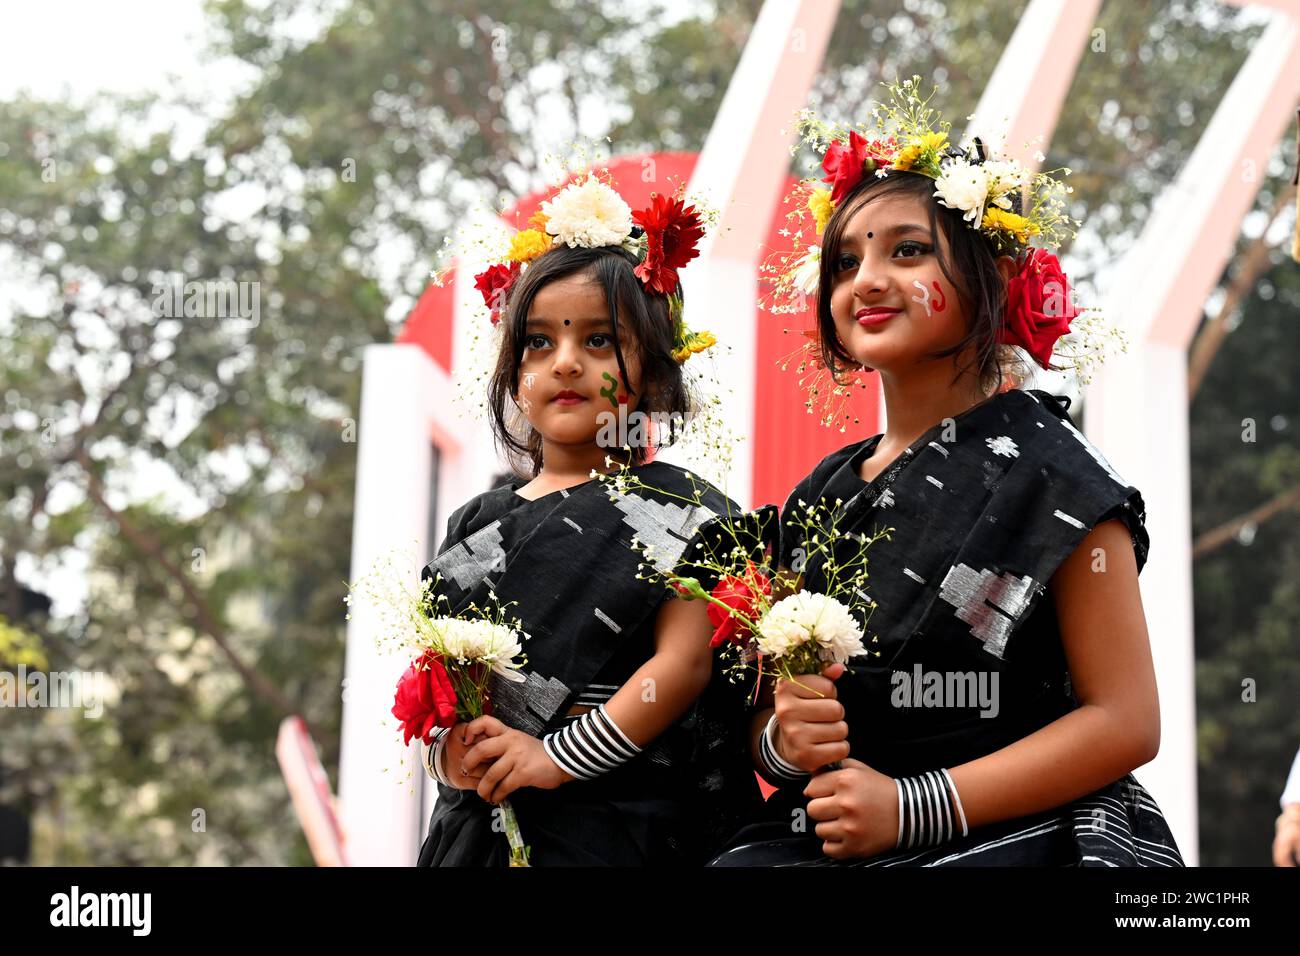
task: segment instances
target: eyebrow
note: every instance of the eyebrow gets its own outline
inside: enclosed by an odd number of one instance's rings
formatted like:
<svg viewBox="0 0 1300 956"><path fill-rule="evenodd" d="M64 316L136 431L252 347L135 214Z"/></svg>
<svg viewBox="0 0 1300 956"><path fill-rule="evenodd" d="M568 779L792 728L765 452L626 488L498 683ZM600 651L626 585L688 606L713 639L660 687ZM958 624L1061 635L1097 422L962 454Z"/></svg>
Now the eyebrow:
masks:
<svg viewBox="0 0 1300 956"><path fill-rule="evenodd" d="M601 315L599 316L590 316L577 319L575 323L581 325L593 326L602 324L606 326L611 326L610 320L608 315ZM557 321L546 317L534 317L528 319L525 326L527 330L534 327L549 327Z"/></svg>
<svg viewBox="0 0 1300 956"><path fill-rule="evenodd" d="M899 235L907 233L918 233L929 236L930 231L927 227L913 223L900 223L888 228L880 234L885 237ZM853 241L857 239L857 236L845 236L846 241Z"/></svg>

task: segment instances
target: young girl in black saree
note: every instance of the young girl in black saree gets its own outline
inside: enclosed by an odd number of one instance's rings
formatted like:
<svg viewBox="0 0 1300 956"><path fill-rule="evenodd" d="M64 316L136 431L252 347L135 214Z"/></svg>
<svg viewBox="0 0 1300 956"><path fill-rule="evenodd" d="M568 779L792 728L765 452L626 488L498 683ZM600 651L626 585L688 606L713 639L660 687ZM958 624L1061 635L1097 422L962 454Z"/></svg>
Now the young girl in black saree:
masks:
<svg viewBox="0 0 1300 956"><path fill-rule="evenodd" d="M661 561L676 561L702 524L737 507L705 481L674 465L647 461L650 438L669 442L691 408L681 363L712 340L683 326L677 269L691 256L702 225L693 208L663 196L635 215L606 183L590 177L543 204L544 224L517 234L507 262L480 275L479 286L498 321L498 358L488 398L498 445L528 473L475 498L451 515L439 554L422 573L454 613L471 605L506 605L528 635L523 683L492 680L489 715L436 732L425 752L426 769L439 782L439 796L418 861L420 866L507 865L508 847L493 807L509 797L533 865L701 865L759 796L747 753L744 693L713 677L710 624L703 603L666 598L664 587L640 576L634 540L653 544ZM613 498L597 476L625 461L655 489Z"/></svg>
<svg viewBox="0 0 1300 956"><path fill-rule="evenodd" d="M1160 729L1156 684L1137 578L1149 550L1143 501L1075 427L1061 399L1006 381L1019 346L1047 369L1054 344L1077 316L1055 258L1028 241L1052 242L1067 221L1050 202L1059 187L1050 177L986 158L982 143L957 151L909 84L893 86L892 135L842 137L825 151L826 191L815 185L808 203L824 239L819 255L790 261L786 290L816 294L818 359L842 380L863 367L880 372L887 414L887 431L828 455L791 493L783 510L780 564L817 592L828 558L801 539L786 517L817 501L843 512L842 527L865 533L893 529L870 549L869 655L775 687L752 723L751 745L757 768L778 790L767 806L773 822L746 828L716 865L1023 865L1182 866L1174 839L1157 805L1130 773L1157 753Z"/></svg>

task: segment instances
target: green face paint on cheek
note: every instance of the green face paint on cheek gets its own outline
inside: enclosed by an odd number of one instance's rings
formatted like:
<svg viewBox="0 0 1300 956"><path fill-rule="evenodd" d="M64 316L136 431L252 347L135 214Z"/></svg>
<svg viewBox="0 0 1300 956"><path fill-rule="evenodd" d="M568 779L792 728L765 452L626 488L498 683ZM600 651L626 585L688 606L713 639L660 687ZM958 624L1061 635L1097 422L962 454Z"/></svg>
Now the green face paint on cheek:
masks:
<svg viewBox="0 0 1300 956"><path fill-rule="evenodd" d="M600 389L600 394L608 399L615 410L619 407L616 399L616 395L618 384L617 380L606 371L602 375L602 379L607 380L609 385Z"/></svg>

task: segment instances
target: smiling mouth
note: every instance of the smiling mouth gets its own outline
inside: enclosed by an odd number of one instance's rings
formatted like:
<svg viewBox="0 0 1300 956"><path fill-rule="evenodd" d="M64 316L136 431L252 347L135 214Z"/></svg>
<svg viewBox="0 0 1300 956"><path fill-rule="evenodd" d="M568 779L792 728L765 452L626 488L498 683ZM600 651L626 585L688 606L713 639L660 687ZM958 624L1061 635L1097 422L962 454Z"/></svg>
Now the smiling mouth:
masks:
<svg viewBox="0 0 1300 956"><path fill-rule="evenodd" d="M861 309L854 316L861 326L874 326L887 321L900 313L900 309Z"/></svg>

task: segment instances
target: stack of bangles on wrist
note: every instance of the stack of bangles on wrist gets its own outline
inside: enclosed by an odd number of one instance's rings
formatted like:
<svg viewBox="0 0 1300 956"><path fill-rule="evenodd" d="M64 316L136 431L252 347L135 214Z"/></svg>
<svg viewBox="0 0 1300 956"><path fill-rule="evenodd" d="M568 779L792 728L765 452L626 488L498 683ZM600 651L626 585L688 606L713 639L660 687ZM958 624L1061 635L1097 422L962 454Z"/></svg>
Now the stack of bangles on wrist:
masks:
<svg viewBox="0 0 1300 956"><path fill-rule="evenodd" d="M960 822L961 836L968 836L969 829L960 797L947 769L942 769L907 778L894 779L898 796L899 829L896 847L902 849L939 845L956 837L956 824ZM759 760L764 774L773 780L796 781L812 776L788 762L778 753L773 736L777 723L774 713L759 740Z"/></svg>
<svg viewBox="0 0 1300 956"><path fill-rule="evenodd" d="M907 778L895 778L899 801L899 831L896 847L901 849L934 846L954 839L956 819L960 819L962 837L968 834L967 822L959 796L947 768Z"/></svg>
<svg viewBox="0 0 1300 956"><path fill-rule="evenodd" d="M543 747L557 766L576 779L590 779L612 770L642 752L623 732L602 705L584 714L562 729L543 738ZM443 753L450 728L435 728L425 756L425 767L431 777L451 789L457 786L444 774Z"/></svg>
<svg viewBox="0 0 1300 956"><path fill-rule="evenodd" d="M641 752L641 748L635 745L618 726L602 704L595 709L586 712L559 731L548 734L542 739L547 755L565 772L577 779L589 780L615 769Z"/></svg>
<svg viewBox="0 0 1300 956"><path fill-rule="evenodd" d="M433 732L433 737L425 755L425 765L429 775L438 782L454 789L455 785L442 773L443 754L447 736L451 732L451 728L438 727Z"/></svg>

